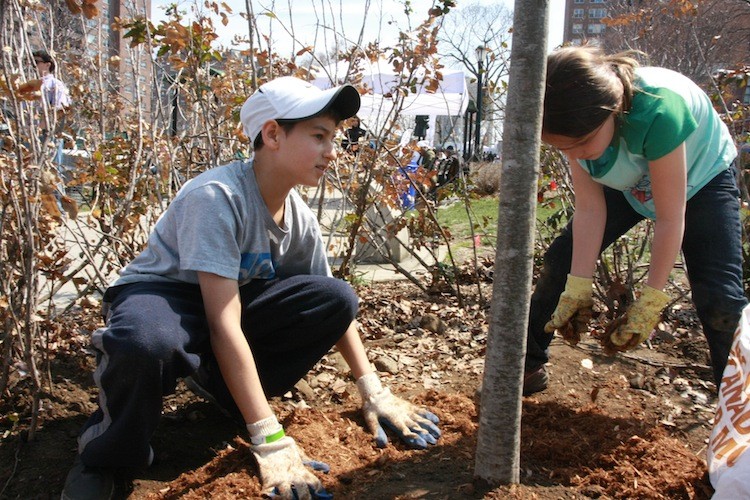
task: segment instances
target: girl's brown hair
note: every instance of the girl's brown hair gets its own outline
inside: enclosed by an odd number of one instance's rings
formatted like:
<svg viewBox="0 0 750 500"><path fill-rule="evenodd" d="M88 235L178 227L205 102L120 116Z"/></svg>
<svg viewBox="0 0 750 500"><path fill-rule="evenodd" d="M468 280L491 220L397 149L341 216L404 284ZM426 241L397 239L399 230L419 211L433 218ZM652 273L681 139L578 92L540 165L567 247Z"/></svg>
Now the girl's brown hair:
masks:
<svg viewBox="0 0 750 500"><path fill-rule="evenodd" d="M627 112L630 108L634 92L635 69L640 65L634 57L640 53L633 51L624 52L607 56L600 48L592 46L580 46L578 47L565 47L557 50L548 56L547 65L546 89L544 103L543 132L550 134L561 135L575 138L584 136L599 127L613 112L618 113Z"/></svg>

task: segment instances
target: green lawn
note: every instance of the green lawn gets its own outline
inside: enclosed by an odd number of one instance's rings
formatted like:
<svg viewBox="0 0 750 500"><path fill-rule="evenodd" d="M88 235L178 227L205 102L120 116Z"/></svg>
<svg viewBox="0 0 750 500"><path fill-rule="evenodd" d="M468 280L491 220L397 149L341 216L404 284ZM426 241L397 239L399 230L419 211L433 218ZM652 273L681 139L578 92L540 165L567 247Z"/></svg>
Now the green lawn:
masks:
<svg viewBox="0 0 750 500"><path fill-rule="evenodd" d="M494 243L496 236L498 208L499 201L496 196L487 196L471 201L471 214L474 225L474 234L481 237L483 243ZM471 233L469 219L463 202L458 202L438 209L438 221L452 233L455 242L459 244L465 241L470 245ZM559 209L559 205L551 207L549 203L537 204L537 221L544 221Z"/></svg>

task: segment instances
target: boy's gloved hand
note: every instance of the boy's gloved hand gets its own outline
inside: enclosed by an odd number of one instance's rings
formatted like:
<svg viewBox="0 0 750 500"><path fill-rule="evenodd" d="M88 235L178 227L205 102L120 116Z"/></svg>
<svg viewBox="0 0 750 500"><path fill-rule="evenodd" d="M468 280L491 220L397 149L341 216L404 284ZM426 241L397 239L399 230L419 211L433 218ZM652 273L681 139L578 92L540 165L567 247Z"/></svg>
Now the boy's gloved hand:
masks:
<svg viewBox="0 0 750 500"><path fill-rule="evenodd" d="M308 460L292 438L284 435L283 429L274 416L247 426L251 434L252 444L250 448L257 462L264 496L289 500L308 500L312 499L329 500L334 497L326 491L318 478L307 468L328 473L330 468L326 463Z"/></svg>
<svg viewBox="0 0 750 500"><path fill-rule="evenodd" d="M569 323L576 313L582 310L589 310L593 307L592 290L593 279L579 277L568 274L565 290L563 292L549 322L546 324L544 329L546 333L554 333L556 329L561 329Z"/></svg>
<svg viewBox="0 0 750 500"><path fill-rule="evenodd" d="M392 394L389 389L383 387L376 373L371 373L360 377L357 381L357 386L363 401L363 412L368 428L373 435L377 446L381 448L386 446L388 439L383 427L384 426L395 432L400 439L411 448L420 449L426 448L428 444L435 444L441 433L437 425L439 421L438 417L432 413Z"/></svg>
<svg viewBox="0 0 750 500"><path fill-rule="evenodd" d="M662 311L670 301L670 297L666 293L646 285L642 289L640 296L628 309L623 321L610 335L611 343L619 350L628 350L635 347L648 338L660 319Z"/></svg>

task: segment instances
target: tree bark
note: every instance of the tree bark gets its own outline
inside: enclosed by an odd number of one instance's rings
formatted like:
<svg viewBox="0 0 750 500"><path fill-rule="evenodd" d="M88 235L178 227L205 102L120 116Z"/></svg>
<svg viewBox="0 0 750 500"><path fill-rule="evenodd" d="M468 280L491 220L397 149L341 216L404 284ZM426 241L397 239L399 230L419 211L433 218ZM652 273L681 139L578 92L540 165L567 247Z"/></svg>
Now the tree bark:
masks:
<svg viewBox="0 0 750 500"><path fill-rule="evenodd" d="M503 156L494 280L489 333L481 399L480 421L475 466L475 478L491 486L503 483L519 483L521 398L532 273L537 180L539 171L539 153L546 65L547 28L549 0L516 0L514 12L514 31L512 43L509 85L503 141Z"/></svg>

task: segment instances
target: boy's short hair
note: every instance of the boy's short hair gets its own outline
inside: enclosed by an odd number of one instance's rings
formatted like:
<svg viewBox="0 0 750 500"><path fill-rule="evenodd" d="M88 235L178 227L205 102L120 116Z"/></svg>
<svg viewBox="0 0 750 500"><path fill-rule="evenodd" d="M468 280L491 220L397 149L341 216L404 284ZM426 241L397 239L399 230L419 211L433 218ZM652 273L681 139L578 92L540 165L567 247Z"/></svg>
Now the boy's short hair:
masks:
<svg viewBox="0 0 750 500"><path fill-rule="evenodd" d="M244 103L240 112L240 120L247 136L254 144L264 124L272 119L280 122L293 123L326 114L336 117L337 122L353 116L358 112L360 105L359 93L353 86L348 84L325 90L321 90L310 83L294 77L281 77L261 85Z"/></svg>
<svg viewBox="0 0 750 500"><path fill-rule="evenodd" d="M276 120L277 122L285 132L288 135L298 123L303 120ZM252 143L253 150L257 151L261 149L264 145L262 134L259 132ZM334 120L338 121L338 117L334 117Z"/></svg>

